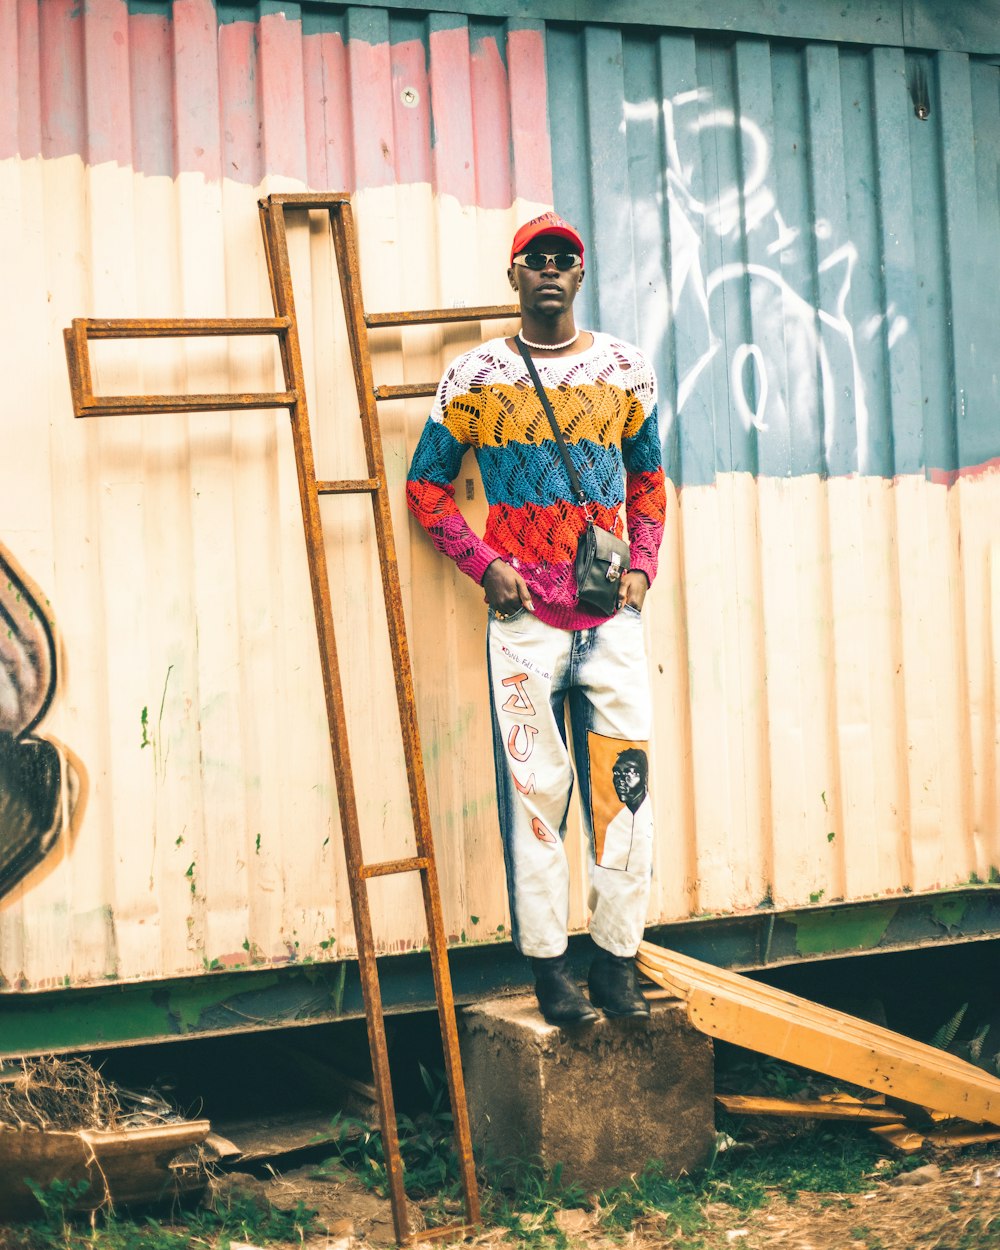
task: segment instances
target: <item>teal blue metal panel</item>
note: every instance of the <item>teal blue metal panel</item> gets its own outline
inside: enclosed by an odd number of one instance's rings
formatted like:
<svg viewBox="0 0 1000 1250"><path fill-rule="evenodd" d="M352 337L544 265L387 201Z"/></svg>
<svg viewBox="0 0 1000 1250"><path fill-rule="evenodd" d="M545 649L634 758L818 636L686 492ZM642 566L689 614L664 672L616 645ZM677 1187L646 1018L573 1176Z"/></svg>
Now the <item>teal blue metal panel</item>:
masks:
<svg viewBox="0 0 1000 1250"><path fill-rule="evenodd" d="M701 364L709 348L707 317L676 316L679 292L690 284L680 249L672 254L661 245L671 288L666 306L661 303L658 291L642 292L649 305L649 321L659 326L655 310L667 308L667 339L672 341L669 394L675 398L664 412L662 426L667 426L670 443L676 448L675 457L665 460L665 469L673 481L681 481L682 465L694 480L710 480L714 474L714 425L711 390L697 385ZM706 187L697 153L697 139L687 127L677 127L673 101L688 101L698 92L698 72L695 37L669 34L659 39L659 91L651 109L648 95L635 97L636 110L644 104L653 116L661 116L663 129L654 136L662 145L660 159L668 164L666 178L661 181L659 193L664 201L666 226L662 237L679 240L685 230L694 244L694 226L684 205L684 196L697 204L705 203ZM683 423L676 419L676 411L682 404L689 416ZM696 293L696 303L708 302L703 289ZM554 178L558 195L559 173L557 165ZM687 170L686 177L680 177L679 170Z"/></svg>
<svg viewBox="0 0 1000 1250"><path fill-rule="evenodd" d="M746 306L739 329L745 345L753 344L756 351L719 353L717 360L729 369L724 391L742 404L731 425L746 438L746 463L765 475L784 475L792 461L792 424L799 419L791 392L786 337L796 331L775 307L782 297L777 283L763 276L772 272L769 250L773 242L763 230L734 231L734 242L740 241L742 255L727 262L737 276L726 284L730 304L741 295ZM744 216L750 223L765 206L755 201L760 185L762 153L765 149L777 156L776 102L791 102L794 109L798 92L794 77L786 81L781 91L772 77L772 58L765 42L757 40L740 40L734 47L735 104L740 117L753 118L753 127L732 127L737 146L736 186L744 189ZM771 404L768 417L764 417L765 386L777 382L788 401ZM776 178L790 163L787 159L774 166ZM770 362L766 375L760 366L761 360Z"/></svg>
<svg viewBox="0 0 1000 1250"><path fill-rule="evenodd" d="M760 38L649 32L603 25L547 28L547 45L554 202L585 232L591 281L582 309L585 322L636 338L653 357L664 385L661 415L668 472L677 484L709 483L719 471L770 476L925 474L945 480L1000 457L997 304L1000 244L996 183L1000 148L1000 69L957 52L908 53L898 46L799 44Z"/></svg>
<svg viewBox="0 0 1000 1250"><path fill-rule="evenodd" d="M875 149L880 234L878 248L884 259L882 302L890 318L905 318L908 326L917 306L918 275L910 196L900 195L899 188L913 188L909 137L912 111L899 105L906 92L906 64L900 49L877 49L872 52ZM901 331L893 338L893 331L881 338L885 372L884 397L891 425L891 460L897 474L919 472L924 463L921 363L917 338L897 324ZM922 137L914 128L914 139Z"/></svg>
<svg viewBox="0 0 1000 1250"><path fill-rule="evenodd" d="M949 319L951 328L952 412L956 434L957 468L964 464L963 444L974 431L979 414L980 389L976 362L980 332L977 316L981 302L977 295L977 216L971 88L967 57L946 52L937 58L939 111L942 155L942 191L944 211L944 251L948 267Z"/></svg>
<svg viewBox="0 0 1000 1250"><path fill-rule="evenodd" d="M817 354L831 362L831 372L850 373L849 343L845 341L844 326L854 326L854 309L848 276L851 254L824 251L826 240L848 238L847 184L842 84L839 51L831 45L815 45L804 49L805 93L807 102L804 139L809 181L809 196L813 228L808 241L809 264L814 274L806 297L815 309L829 310L827 319L816 314ZM829 385L819 385L816 472L826 463L831 474L850 472L856 462L856 431L844 421L836 421L838 397Z"/></svg>
<svg viewBox="0 0 1000 1250"><path fill-rule="evenodd" d="M617 325L625 337L635 337L635 261L631 223L632 194L626 141L623 38L620 31L610 27L589 27L583 31L583 55L587 126L587 148L592 158L589 213L593 236L608 240L608 247L591 256L591 300L596 296L598 322Z"/></svg>
<svg viewBox="0 0 1000 1250"><path fill-rule="evenodd" d="M750 34L807 40L918 48L937 48L986 55L1000 51L1000 3L996 0L977 0L976 4L957 0L810 0L810 4L775 0L674 0L617 0L613 5L604 0L435 0L435 11L493 17L529 17L544 21L721 31L731 35ZM221 21L254 20L258 6L245 0L216 0ZM343 0L312 0L301 7L320 23L327 13L338 14ZM169 0L127 0L133 12L160 12L169 7ZM397 0L396 9L421 9L427 6L418 0ZM384 0L357 0L359 7L384 7ZM277 0L267 0L268 7L279 8Z"/></svg>
<svg viewBox="0 0 1000 1250"><path fill-rule="evenodd" d="M935 63L933 57L922 57L909 64L911 79L919 75L927 77L932 110L931 117L925 122L911 118L910 153L912 180L908 202L912 212L916 254L920 259L915 311L915 330L920 352L923 413L924 463L948 472L958 467L954 420L953 422L951 348L949 329L948 264L942 241L944 236L943 203L939 190L943 177L940 125L941 111L935 88Z"/></svg>
<svg viewBox="0 0 1000 1250"><path fill-rule="evenodd" d="M980 363L984 384L980 399L982 414L978 424L966 428L963 453L970 463L981 463L997 456L997 427L1000 410L1000 318L997 314L996 300L1000 291L1000 247L996 242L1000 237L1000 69L994 64L970 62L975 155L976 197L979 239L985 243L977 248L977 306L974 312L979 327Z"/></svg>

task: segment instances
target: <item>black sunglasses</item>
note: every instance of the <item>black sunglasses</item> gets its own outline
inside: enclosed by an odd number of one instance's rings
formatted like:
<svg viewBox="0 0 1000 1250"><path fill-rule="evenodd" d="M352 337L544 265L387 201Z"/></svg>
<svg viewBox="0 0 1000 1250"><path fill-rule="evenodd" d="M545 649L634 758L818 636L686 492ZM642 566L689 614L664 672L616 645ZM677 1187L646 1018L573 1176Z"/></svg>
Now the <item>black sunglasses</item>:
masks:
<svg viewBox="0 0 1000 1250"><path fill-rule="evenodd" d="M582 263L580 254L569 252L552 253L532 252L526 252L514 257L511 263L521 265L531 270L538 271L542 270L550 263L554 264L557 270L564 272L571 270Z"/></svg>

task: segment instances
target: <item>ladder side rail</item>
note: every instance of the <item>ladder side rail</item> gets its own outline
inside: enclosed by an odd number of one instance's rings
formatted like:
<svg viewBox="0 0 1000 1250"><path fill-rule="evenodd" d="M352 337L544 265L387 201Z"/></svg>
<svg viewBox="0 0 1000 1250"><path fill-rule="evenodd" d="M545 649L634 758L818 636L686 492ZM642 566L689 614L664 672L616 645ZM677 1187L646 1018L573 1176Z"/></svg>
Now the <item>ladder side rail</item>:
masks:
<svg viewBox="0 0 1000 1250"><path fill-rule="evenodd" d="M322 671L350 893L357 942L359 968L396 1238L403 1245L410 1237L396 1114L392 1090L384 1017L366 884L362 878L363 858L348 739L346 715L336 647L329 582L300 347L295 316L284 207L272 202L261 218L270 255L269 269L275 313L292 318L292 329L288 336L287 366L291 375L287 382L299 397L291 412L292 433Z"/></svg>
<svg viewBox="0 0 1000 1250"><path fill-rule="evenodd" d="M335 249L350 340L359 347L354 368L369 476L380 482L380 490L373 495L374 516L381 574L386 605L396 692L418 854L424 855L431 843L429 812L419 734L416 723L415 700L392 523L385 484L385 469L362 300L356 233L350 205L342 205L333 220Z"/></svg>
<svg viewBox="0 0 1000 1250"><path fill-rule="evenodd" d="M370 475L381 482L381 489L372 496L398 704L418 853L429 861L421 876L432 968L458 1156L469 1224L479 1222L479 1199L448 960L441 897L431 827L410 660L388 494L362 296L356 233L350 203L344 203L331 216L345 311L351 342L363 349L355 361L355 374Z"/></svg>
<svg viewBox="0 0 1000 1250"><path fill-rule="evenodd" d="M280 303L272 253L269 211L269 203L265 200L258 201L259 217L264 243L264 251L269 287L272 298L272 307L276 316L280 316L289 322L291 329L290 334L282 335L279 340L279 353L284 382L286 390L295 390L295 371L290 353L289 336L294 334L298 343L296 322L286 313L278 313Z"/></svg>

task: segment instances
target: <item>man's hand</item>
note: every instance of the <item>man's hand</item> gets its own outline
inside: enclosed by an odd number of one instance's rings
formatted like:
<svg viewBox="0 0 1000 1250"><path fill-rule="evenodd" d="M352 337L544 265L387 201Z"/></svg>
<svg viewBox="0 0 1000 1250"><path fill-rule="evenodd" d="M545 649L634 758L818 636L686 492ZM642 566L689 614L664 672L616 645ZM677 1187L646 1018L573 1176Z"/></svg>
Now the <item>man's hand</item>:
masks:
<svg viewBox="0 0 1000 1250"><path fill-rule="evenodd" d="M647 576L644 572L637 570L632 570L622 576L619 583L618 600L619 609L627 603L638 611L641 611L643 602L649 587Z"/></svg>
<svg viewBox="0 0 1000 1250"><path fill-rule="evenodd" d="M522 607L534 613L534 608L529 590L523 578L511 566L501 559L496 559L488 567L482 581L486 602L497 612L504 615L511 615Z"/></svg>

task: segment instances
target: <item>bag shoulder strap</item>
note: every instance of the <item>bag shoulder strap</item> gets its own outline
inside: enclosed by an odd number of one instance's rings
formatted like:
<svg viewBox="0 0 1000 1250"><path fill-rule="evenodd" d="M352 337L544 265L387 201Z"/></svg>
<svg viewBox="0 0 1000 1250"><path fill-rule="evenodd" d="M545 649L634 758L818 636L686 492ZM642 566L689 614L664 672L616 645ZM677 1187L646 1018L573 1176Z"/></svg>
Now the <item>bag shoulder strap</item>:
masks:
<svg viewBox="0 0 1000 1250"><path fill-rule="evenodd" d="M582 504L588 502L588 497L582 486L578 475L570 457L565 440L557 424L551 404L540 379L532 357L519 336L515 336L515 341L526 366L553 432L561 456L569 478L572 491L578 502Z"/></svg>

